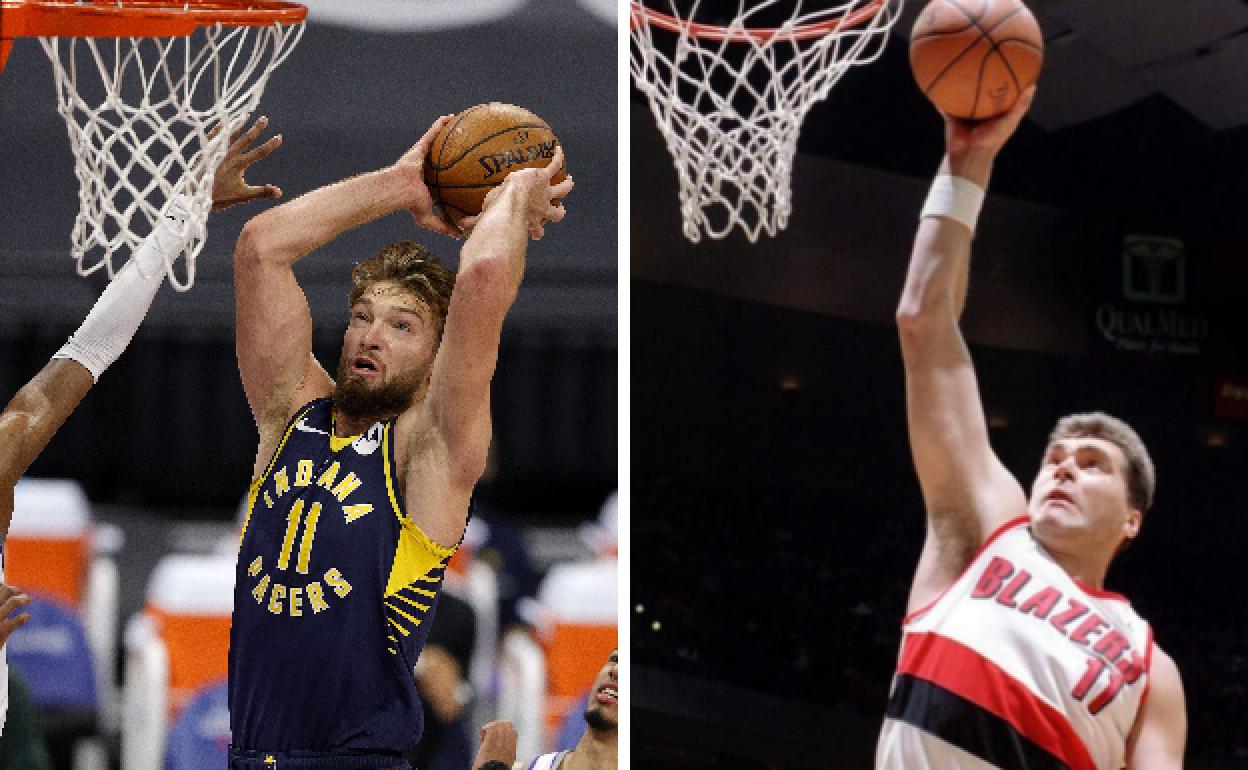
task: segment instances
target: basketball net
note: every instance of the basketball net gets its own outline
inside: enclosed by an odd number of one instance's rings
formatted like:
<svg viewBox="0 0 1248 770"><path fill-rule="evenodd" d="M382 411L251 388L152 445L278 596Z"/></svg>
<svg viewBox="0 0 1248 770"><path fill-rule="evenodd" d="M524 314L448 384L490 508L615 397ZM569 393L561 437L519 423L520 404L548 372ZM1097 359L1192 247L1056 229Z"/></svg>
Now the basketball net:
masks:
<svg viewBox="0 0 1248 770"><path fill-rule="evenodd" d="M72 233L72 249L80 276L105 268L111 280L119 266L112 263L115 252L134 253L155 226L165 202L179 194L190 201L190 240L185 250L184 278L176 276L172 256L166 265L170 282L181 292L193 286L196 258L204 246L206 218L211 209L214 172L229 148L231 135L257 107L269 76L287 57L300 38L305 25L274 23L256 26L229 26L217 23L181 37L39 37L53 65L60 113L66 121L80 187L80 207Z"/></svg>
<svg viewBox="0 0 1248 770"><path fill-rule="evenodd" d="M737 14L725 28L693 22L700 0L682 17L671 0L671 16L648 9L635 0L631 4L631 71L634 85L644 93L676 167L684 235L695 244L703 235L723 239L735 226L753 243L763 231L771 237L786 228L792 209L791 176L801 124L813 103L823 99L850 66L872 62L881 55L904 0L851 0L833 8L802 12L803 0L764 0L750 4L740 0ZM790 5L794 7L783 25L762 29L757 21L764 12L773 14ZM655 28L676 42L656 45Z"/></svg>

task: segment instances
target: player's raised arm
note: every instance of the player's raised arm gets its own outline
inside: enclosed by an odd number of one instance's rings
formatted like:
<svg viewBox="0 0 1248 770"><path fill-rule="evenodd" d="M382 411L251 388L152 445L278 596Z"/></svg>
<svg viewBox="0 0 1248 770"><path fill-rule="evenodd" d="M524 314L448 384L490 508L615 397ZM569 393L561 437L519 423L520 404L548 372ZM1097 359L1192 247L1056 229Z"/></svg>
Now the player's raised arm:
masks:
<svg viewBox="0 0 1248 770"><path fill-rule="evenodd" d="M12 489L103 372L119 357L133 338L166 274L166 259L178 255L192 235L185 223L189 216L182 204L176 200L168 202L161 220L136 253L102 293L84 321L65 346L20 390L0 413L0 487L6 498L0 506L0 538L7 531L12 505ZM242 179L247 167L269 154L278 144L273 140L248 150L266 124L262 119L232 144L217 170L213 192L214 210L252 199L281 195L277 188L248 186Z"/></svg>
<svg viewBox="0 0 1248 770"><path fill-rule="evenodd" d="M421 164L430 142L450 116L438 119L415 147L391 167L357 176L317 189L249 220L240 235L235 254L236 326L236 350L242 383L261 436L256 473L272 451L285 421L305 402L332 393L333 380L312 356L312 323L307 301L291 268L302 257L346 231L396 211L410 209L420 225L457 238L460 232L437 216L421 176Z"/></svg>
<svg viewBox="0 0 1248 770"><path fill-rule="evenodd" d="M906 377L908 423L912 453L928 512L928 541L922 558L916 593L921 594L925 569L936 565L935 583L948 582L964 565L963 560L996 525L1027 510L1023 489L998 460L990 446L974 369L959 323L967 291L972 228L998 152L1017 127L1035 91L1029 91L1007 115L975 124L946 117L947 152L922 215L897 313Z"/></svg>
<svg viewBox="0 0 1248 770"><path fill-rule="evenodd" d="M565 213L562 205L552 202L567 195L574 185L570 175L556 185L551 182L564 163L561 147L546 167L517 170L487 196L481 215L465 221L472 231L461 251L455 286L448 308L443 337L434 362L425 413L410 419L427 419L435 432L439 449L445 451L445 464L451 489L466 496L484 471L491 433L489 397L504 317L515 300L523 274L528 241L543 237L545 223L562 221ZM444 506L440 510L456 512L443 520L419 522L429 536L443 545L453 545L459 538L465 523L461 506ZM417 429L407 433L414 442L407 455L409 465L425 461L427 436ZM422 474L408 474L409 499L421 499L420 491L410 488L413 483L425 483Z"/></svg>

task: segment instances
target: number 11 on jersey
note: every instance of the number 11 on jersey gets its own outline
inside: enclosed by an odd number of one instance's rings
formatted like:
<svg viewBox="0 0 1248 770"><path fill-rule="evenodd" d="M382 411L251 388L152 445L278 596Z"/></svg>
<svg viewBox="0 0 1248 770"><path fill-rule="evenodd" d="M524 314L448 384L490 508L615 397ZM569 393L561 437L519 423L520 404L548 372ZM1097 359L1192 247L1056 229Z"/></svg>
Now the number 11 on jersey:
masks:
<svg viewBox="0 0 1248 770"><path fill-rule="evenodd" d="M308 574L311 549L321 508L321 502L315 502L309 509L307 518L300 544L298 558L296 564L296 571L301 574ZM284 571L288 568L295 537L297 533L302 516L304 504L304 500L297 500L292 507L287 517L288 521L285 535L277 563L277 568Z"/></svg>

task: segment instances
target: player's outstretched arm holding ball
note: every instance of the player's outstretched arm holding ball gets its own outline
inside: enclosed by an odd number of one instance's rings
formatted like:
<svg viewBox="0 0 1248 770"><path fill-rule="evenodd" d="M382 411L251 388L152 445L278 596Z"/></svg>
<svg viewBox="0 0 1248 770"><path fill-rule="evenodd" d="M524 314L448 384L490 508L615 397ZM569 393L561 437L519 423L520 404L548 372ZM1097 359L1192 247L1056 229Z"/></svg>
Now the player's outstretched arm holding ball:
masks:
<svg viewBox="0 0 1248 770"><path fill-rule="evenodd" d="M545 223L562 221L565 214L562 204L553 203L570 193L574 183L570 175L556 185L551 182L563 165L562 148L558 148L547 167L516 170L486 197L481 215L463 221L472 232L462 247L454 291L449 302L443 335L433 363L428 392L421 409L407 411L398 421L398 435L407 439L395 452L412 516L432 540L445 547L457 544L463 531L473 487L484 471L491 437L490 385L495 369L503 321L515 299L523 276L528 241L543 237ZM432 474L417 469L437 468Z"/></svg>
<svg viewBox="0 0 1248 770"><path fill-rule="evenodd" d="M1002 523L1026 510L1026 498L1020 484L1001 463L991 448L973 365L959 323L967 292L971 239L997 154L1017 128L1034 95L1034 86L1004 115L975 124L945 115L946 151L922 214L896 316L905 368L909 440L927 511L927 535L909 600L908 612L926 605L959 575L985 537Z"/></svg>
<svg viewBox="0 0 1248 770"><path fill-rule="evenodd" d="M923 211L896 317L905 367L909 439L926 509L926 536L907 605L907 638L902 650L931 659L950 653L938 646L918 654L922 634L952 633L961 643L980 644L992 649L1008 646L1006 641L959 635L954 613L946 591L962 580L991 534L1018 530L1005 524L1031 513L1030 535L1040 545L1041 563L1057 563L1078 586L1091 585L1095 597L1118 545L1135 533L1143 507L1119 487L1127 475L1114 443L1082 433L1052 439L1031 500L992 450L974 368L959 323L966 298L972 237L995 159L1018 126L1034 97L1033 85L1006 114L974 123L945 115L946 153ZM1114 698L1131 676L1139 676L1129 665L1138 652L1148 675L1148 688L1117 751L1127 770L1174 770L1181 767L1187 727L1182 686L1176 664L1149 637L1116 662L1119 679L1089 663L1085 698L1061 716L1071 724L1086 724L1117 703ZM1019 653L1051 665L1084 641L1090 648L1106 637L1105 620L1094 614L1079 633L1072 629L1067 638L1037 632L1034 640L1013 642ZM1008 620L1027 632L1036 617L1048 617L1059 632L1058 613L1020 599L1018 606L1031 606L1031 614ZM894 741L895 730L880 745L891 765L904 741ZM1040 572L1030 565L1034 574L1019 571L1015 592ZM993 587L991 569L980 578L980 588ZM1064 516L1068 530L1060 531L1048 519ZM1059 534L1036 533L1038 521ZM1120 611L1108 606L1097 610L1108 615ZM1121 629L1139 628L1126 619ZM1120 522L1118 506L1127 512ZM1087 633L1094 627L1101 639Z"/></svg>

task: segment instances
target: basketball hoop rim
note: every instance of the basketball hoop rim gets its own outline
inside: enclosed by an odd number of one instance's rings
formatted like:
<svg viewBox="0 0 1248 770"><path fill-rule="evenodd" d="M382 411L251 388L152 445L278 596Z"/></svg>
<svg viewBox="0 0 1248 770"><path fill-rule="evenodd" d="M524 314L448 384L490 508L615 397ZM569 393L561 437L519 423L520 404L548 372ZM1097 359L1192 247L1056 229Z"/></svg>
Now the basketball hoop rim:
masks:
<svg viewBox="0 0 1248 770"><path fill-rule="evenodd" d="M299 3L286 0L231 1L227 0L191 0L177 5L169 0L123 0L107 4L91 5L41 0L0 0L0 12L3 16L0 38L35 37L182 37L191 35L197 28L219 23L226 26L246 26L291 25L304 22L308 9Z"/></svg>
<svg viewBox="0 0 1248 770"><path fill-rule="evenodd" d="M678 33L684 33L699 39L740 43L749 42L766 43L778 37L800 41L821 38L839 31L859 26L880 13L887 4L888 0L870 0L861 7L837 17L792 27L735 29L683 20L644 6L639 0L630 0L630 28L643 24Z"/></svg>

